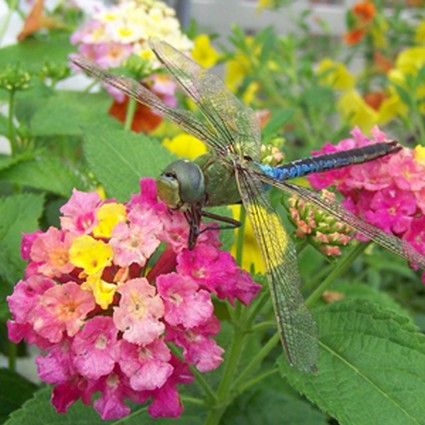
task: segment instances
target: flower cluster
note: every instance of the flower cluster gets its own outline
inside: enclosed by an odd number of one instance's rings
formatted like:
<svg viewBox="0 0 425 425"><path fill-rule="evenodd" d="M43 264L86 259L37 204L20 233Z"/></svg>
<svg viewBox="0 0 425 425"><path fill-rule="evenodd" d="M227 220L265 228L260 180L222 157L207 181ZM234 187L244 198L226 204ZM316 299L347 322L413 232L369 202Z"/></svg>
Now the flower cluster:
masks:
<svg viewBox="0 0 425 425"><path fill-rule="evenodd" d="M373 2L369 1L361 1L363 2L356 3L352 9L348 13L349 32L345 34L344 39L347 44L351 45L359 43L371 28L376 14L376 10Z"/></svg>
<svg viewBox="0 0 425 425"><path fill-rule="evenodd" d="M333 185L344 197L343 203L346 208L363 219L388 233L408 241L421 253L425 254L425 181L423 177L425 173L425 163L423 157L423 148L418 147L415 151L404 147L400 152L358 166L356 165L309 176L309 181L315 189L322 189ZM324 146L320 153L329 153L386 141L387 135L376 127L372 131L373 139L369 139L356 127L352 132L352 138L342 140L338 145L334 146L329 143Z"/></svg>
<svg viewBox="0 0 425 425"><path fill-rule="evenodd" d="M101 7L87 23L72 35L71 40L72 44L79 44L79 50L82 55L90 58L102 68L117 67L133 54L137 55L151 62L152 68L157 68L160 64L154 60L154 54L145 46L145 41L152 37L159 37L168 42L180 50L187 51L193 47L191 41L181 32L179 23L175 15L175 11L162 2L154 0L135 0L131 1L122 1L118 4L108 8Z"/></svg>
<svg viewBox="0 0 425 425"><path fill-rule="evenodd" d="M296 229L295 232L299 238L307 238L310 243L315 246L324 254L328 256L336 256L341 255L341 247L346 245L353 237L352 233L353 229L349 226L339 221L332 216L316 208L311 204L292 196L289 200L290 206L289 211L291 220L294 224ZM324 190L322 196L329 198L332 202L335 198L335 194Z"/></svg>
<svg viewBox="0 0 425 425"><path fill-rule="evenodd" d="M212 294L233 304L236 298L247 306L261 287L252 281L248 273L238 268L230 254L219 250L217 231L208 231L201 234L194 250L187 250L189 227L181 212L171 214L163 203L158 201L153 179L141 179L141 192L125 204L109 200L101 200L98 194L75 191L69 201L62 208L61 229L54 228L25 235L22 244L22 257L29 261L24 279L18 283L8 301L13 317L8 323L9 337L15 343L24 340L38 346L43 352L36 360L40 378L54 386L52 402L58 412L65 412L78 398L90 405L93 394L101 392L94 402L94 407L104 420L128 416L130 409L124 402L144 403L151 399L148 411L152 417L178 417L183 410L176 385L190 383L193 378L188 365L203 373L212 370L221 364L223 349L212 339L219 331L219 323L213 311ZM181 358L169 349L182 350ZM160 256L154 264L150 264L153 255Z"/></svg>

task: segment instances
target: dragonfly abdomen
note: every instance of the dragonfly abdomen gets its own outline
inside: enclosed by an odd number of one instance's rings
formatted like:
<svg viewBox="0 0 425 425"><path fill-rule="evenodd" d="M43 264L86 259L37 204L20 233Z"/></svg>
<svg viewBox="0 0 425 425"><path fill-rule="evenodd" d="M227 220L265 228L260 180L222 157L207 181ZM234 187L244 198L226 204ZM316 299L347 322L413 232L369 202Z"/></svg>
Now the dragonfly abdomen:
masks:
<svg viewBox="0 0 425 425"><path fill-rule="evenodd" d="M315 173L327 171L365 162L397 152L402 148L400 144L394 140L390 142L383 142L365 146L360 148L356 148L345 151L335 152L297 160L278 167L273 167L266 165L258 164L264 173L270 177L279 180L286 180L304 176Z"/></svg>

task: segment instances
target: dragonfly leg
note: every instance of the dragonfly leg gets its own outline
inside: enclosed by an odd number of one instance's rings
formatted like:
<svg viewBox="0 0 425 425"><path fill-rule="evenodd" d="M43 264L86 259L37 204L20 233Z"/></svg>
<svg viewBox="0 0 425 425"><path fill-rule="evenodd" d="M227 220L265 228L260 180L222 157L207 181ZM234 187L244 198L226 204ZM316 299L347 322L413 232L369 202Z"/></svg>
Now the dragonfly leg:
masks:
<svg viewBox="0 0 425 425"><path fill-rule="evenodd" d="M191 251L195 246L199 235L201 234L200 227L202 212L201 208L197 205L192 205L189 210L184 211L184 215L189 225L190 231L189 229L188 247Z"/></svg>
<svg viewBox="0 0 425 425"><path fill-rule="evenodd" d="M201 230L199 234L200 234L208 230L220 230L233 229L237 228L241 226L241 222L232 218L215 214L204 210L201 211L201 217L205 217L222 222L222 223L226 223L228 224L223 226L217 225L209 226L202 230Z"/></svg>

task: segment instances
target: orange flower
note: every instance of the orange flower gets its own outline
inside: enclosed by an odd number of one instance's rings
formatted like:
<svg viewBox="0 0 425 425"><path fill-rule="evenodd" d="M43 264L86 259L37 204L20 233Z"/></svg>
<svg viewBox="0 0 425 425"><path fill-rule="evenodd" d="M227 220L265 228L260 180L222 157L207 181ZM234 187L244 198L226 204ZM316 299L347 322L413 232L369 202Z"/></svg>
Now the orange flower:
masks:
<svg viewBox="0 0 425 425"><path fill-rule="evenodd" d="M375 51L374 54L374 62L375 70L380 73L383 74L387 74L394 66L394 64L381 53L379 51Z"/></svg>
<svg viewBox="0 0 425 425"><path fill-rule="evenodd" d="M374 4L368 1L364 1L359 3L358 3L354 6L353 11L353 15L361 21L359 22L366 23L371 21L375 18L376 10Z"/></svg>
<svg viewBox="0 0 425 425"><path fill-rule="evenodd" d="M146 132L152 131L158 127L162 120L162 117L155 113L149 108L144 105L137 103L131 127L131 130L137 133ZM123 102L114 101L109 110L109 114L120 121L120 122L125 123L127 113L128 101L129 101L127 96Z"/></svg>
<svg viewBox="0 0 425 425"><path fill-rule="evenodd" d="M363 96L364 102L368 105L373 109L377 111L379 111L379 109L383 101L389 97L383 92L381 91L374 91L376 92L371 92L367 93Z"/></svg>
<svg viewBox="0 0 425 425"><path fill-rule="evenodd" d="M354 45L360 42L366 33L367 32L365 28L358 28L360 29L355 29L349 32L344 34L344 41L349 45Z"/></svg>
<svg viewBox="0 0 425 425"><path fill-rule="evenodd" d="M54 19L43 15L44 4L44 0L38 0L34 5L31 11L25 20L23 28L17 37L18 41L21 41L41 29L66 28L65 24Z"/></svg>

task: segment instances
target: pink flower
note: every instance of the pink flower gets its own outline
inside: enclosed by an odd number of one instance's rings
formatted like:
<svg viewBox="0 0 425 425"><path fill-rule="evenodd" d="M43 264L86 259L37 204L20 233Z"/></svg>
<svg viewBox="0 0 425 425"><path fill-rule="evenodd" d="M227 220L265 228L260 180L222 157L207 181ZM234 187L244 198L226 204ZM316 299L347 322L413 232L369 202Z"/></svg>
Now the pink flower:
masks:
<svg viewBox="0 0 425 425"><path fill-rule="evenodd" d="M216 344L215 340L209 337L216 335L219 331L220 325L216 317L212 316L211 320L201 326L187 330L183 330L175 328L169 330L167 334L167 339L174 342L178 346L183 347L183 358L190 364L194 364L200 372L206 372L217 368L223 360L222 357L224 350Z"/></svg>
<svg viewBox="0 0 425 425"><path fill-rule="evenodd" d="M64 336L62 332L66 332L68 336L74 336L80 329L89 312L94 309L95 305L94 299L92 293L83 290L74 281L63 285L56 285L48 289L40 296L39 301L32 312L31 316L31 320L34 326L34 330L39 334L51 342L60 342Z"/></svg>
<svg viewBox="0 0 425 425"><path fill-rule="evenodd" d="M97 316L92 319L87 321L84 327L74 338L72 342L72 348L74 355L74 362L75 366L81 375L91 379L97 379L112 372L119 357L119 345L117 339L117 330L113 322L111 317L103 316Z"/></svg>
<svg viewBox="0 0 425 425"><path fill-rule="evenodd" d="M130 380L130 385L133 389L138 391L147 390L153 390L162 387L173 372L173 366L169 363L171 358L171 352L162 339L158 339L149 345L141 346L130 343L126 341L122 341L121 348L121 354L119 363L123 372Z"/></svg>
<svg viewBox="0 0 425 425"><path fill-rule="evenodd" d="M157 235L162 229L161 222L155 214L148 211L140 211L135 207L128 215L129 223L120 223L115 226L111 237L110 244L114 252L115 263L121 267L127 267L134 263L144 266L147 260L156 250L160 243Z"/></svg>
<svg viewBox="0 0 425 425"><path fill-rule="evenodd" d="M60 218L62 230L66 230L76 234L77 235L81 235L90 233L96 224L96 208L100 206L102 202L98 193L96 192L89 193L81 192L75 189L74 189L71 197L67 203L60 208L60 212L64 215Z"/></svg>
<svg viewBox="0 0 425 425"><path fill-rule="evenodd" d="M192 328L200 325L204 323L210 318L213 313L213 307L210 295L206 290L199 290L199 285L192 279L188 277L179 275L178 273L170 273L170 274L159 276L157 280L158 292L161 297L164 301L165 309L164 317L168 324L175 326L181 325L185 328Z"/></svg>
<svg viewBox="0 0 425 425"><path fill-rule="evenodd" d="M38 269L41 274L50 277L58 277L73 270L74 266L69 261L69 257L68 252L72 242L73 237L70 233L66 233L55 228L50 227L46 232L38 235L34 240L31 247L30 256L31 260L38 263Z"/></svg>
<svg viewBox="0 0 425 425"><path fill-rule="evenodd" d="M414 151L404 147L400 152L390 155L362 164L355 165L309 177L310 184L317 189L333 185L344 195L343 205L349 210L379 228L409 242L421 253L425 254L425 222L423 221L425 184L425 167L421 162L416 160ZM358 127L352 131L353 138L344 140L335 146L327 144L322 152L342 151L349 147L359 147L387 140L386 135L376 127L371 131L374 139L370 139L361 133Z"/></svg>
<svg viewBox="0 0 425 425"><path fill-rule="evenodd" d="M149 284L145 278L131 280L118 289L122 297L120 301L119 307L115 307L113 316L116 327L123 332L123 338L127 341L143 345L150 344L164 332L166 326L159 320L163 316L164 310L163 302L156 292L155 287Z"/></svg>
<svg viewBox="0 0 425 425"><path fill-rule="evenodd" d="M187 366L192 365L203 373L218 367L222 361L223 350L214 339L220 328L211 298L214 294L233 303L236 297L248 305L260 288L247 273L240 270L228 253L219 251L218 230L205 231L199 239L195 250L187 251L189 225L181 212L170 213L165 205L157 199L155 183L153 179L142 179L141 193L133 196L125 205L108 200L103 202L97 194L74 191L71 198L62 208L61 229L52 229L24 236L22 250L24 257L29 260L24 280L18 282L8 300L13 319L8 321L9 338L15 342L23 340L36 345L45 352L36 359L40 378L54 386L51 402L58 412L65 412L77 399L93 406L103 419L117 419L129 414L128 399L134 403L149 403L148 411L152 417L178 417L183 410L177 384L187 385L194 379ZM183 347L184 362L172 355L168 343ZM93 403L94 393L100 394Z"/></svg>
<svg viewBox="0 0 425 425"><path fill-rule="evenodd" d="M216 294L219 298L227 298L233 305L235 297L247 305L256 295L262 286L253 282L248 275L237 267L235 262L229 253L219 250L214 247L203 244L198 244L193 251L184 250L177 258L177 272L183 275L190 276L201 286Z"/></svg>

